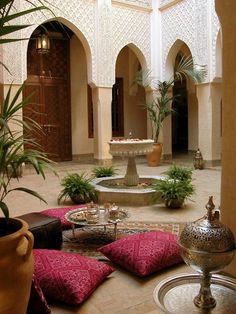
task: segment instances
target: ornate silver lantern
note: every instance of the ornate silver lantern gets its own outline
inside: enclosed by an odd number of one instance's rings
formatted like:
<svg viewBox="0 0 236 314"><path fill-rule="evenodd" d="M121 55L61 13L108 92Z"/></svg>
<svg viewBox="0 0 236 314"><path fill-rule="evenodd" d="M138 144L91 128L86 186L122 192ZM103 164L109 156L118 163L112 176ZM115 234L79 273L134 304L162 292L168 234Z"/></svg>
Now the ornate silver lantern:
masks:
<svg viewBox="0 0 236 314"><path fill-rule="evenodd" d="M199 148L198 149L195 154L194 159L194 168L197 169L203 169L204 165L202 154Z"/></svg>
<svg viewBox="0 0 236 314"><path fill-rule="evenodd" d="M202 218L192 223L186 225L179 238L179 244L182 250L182 257L187 264L201 274L200 285L201 285L199 293L194 299L194 303L198 308L207 309L215 307L216 301L212 296L210 287L211 281L211 274L220 271L232 261L234 254L235 241L234 236L230 229L219 221L219 212L214 210L213 197L211 196L206 206L207 214Z"/></svg>

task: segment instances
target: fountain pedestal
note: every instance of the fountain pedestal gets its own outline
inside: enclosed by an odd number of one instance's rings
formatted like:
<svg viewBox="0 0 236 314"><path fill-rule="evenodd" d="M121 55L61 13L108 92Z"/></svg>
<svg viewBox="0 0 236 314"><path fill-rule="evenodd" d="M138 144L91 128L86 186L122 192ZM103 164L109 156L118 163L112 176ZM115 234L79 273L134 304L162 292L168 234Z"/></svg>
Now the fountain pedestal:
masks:
<svg viewBox="0 0 236 314"><path fill-rule="evenodd" d="M145 155L151 152L153 148L153 145L154 141L152 140L140 140L130 139L128 140L113 140L109 142L110 147L110 151L109 151L112 156L115 156L128 157L128 161L125 178L125 184L128 186L134 186L138 185L139 181L139 176L137 170L135 158L138 155Z"/></svg>

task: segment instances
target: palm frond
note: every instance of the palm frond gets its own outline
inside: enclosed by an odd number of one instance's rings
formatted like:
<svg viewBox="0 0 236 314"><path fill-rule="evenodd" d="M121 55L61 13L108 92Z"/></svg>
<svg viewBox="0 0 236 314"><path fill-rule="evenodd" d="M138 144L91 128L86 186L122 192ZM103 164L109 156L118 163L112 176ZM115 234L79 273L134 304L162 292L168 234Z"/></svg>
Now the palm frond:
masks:
<svg viewBox="0 0 236 314"><path fill-rule="evenodd" d="M181 80L183 79L183 77L191 79L194 83L199 83L203 81L207 74L205 66L194 66L194 62L191 56L182 56L181 60L179 62L175 68L174 71L174 79Z"/></svg>

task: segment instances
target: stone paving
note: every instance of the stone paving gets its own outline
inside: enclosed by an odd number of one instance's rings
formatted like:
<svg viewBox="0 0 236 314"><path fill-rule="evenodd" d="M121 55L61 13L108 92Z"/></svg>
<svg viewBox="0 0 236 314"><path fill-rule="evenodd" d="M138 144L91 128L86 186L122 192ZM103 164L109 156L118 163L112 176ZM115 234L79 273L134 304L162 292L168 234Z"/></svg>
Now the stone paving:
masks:
<svg viewBox="0 0 236 314"><path fill-rule="evenodd" d="M141 279L117 267L115 272L100 286L94 292L87 301L80 306L72 307L57 303L51 304L52 314L111 314L115 313L130 314L158 314L162 312L157 307L153 299L153 292L157 284L168 277L183 273L194 272L187 265L181 264L161 271L145 279ZM196 187L196 194L192 197L192 201L187 201L184 207L180 209L168 209L160 204L142 207L126 207L130 214L129 221L156 222L184 222L196 220L204 215L206 211L205 206L210 195L213 195L216 206L219 206L220 200L220 187L221 167L215 167L202 170L194 170L193 175L193 182ZM69 162L65 163L61 163L55 166L59 176L47 172L46 180L32 173L31 169L26 169L25 173L18 183L15 179L11 186L23 186L34 189L38 192L47 200L47 205L33 197L21 192L12 193L7 200L11 216L16 216L33 211L39 211L47 208L58 207L57 200L58 195L61 189L60 183L60 179L68 173L77 172L79 173L84 172L90 175L94 165L91 161L81 163ZM137 163L138 171L140 175L162 175L165 170L169 167L169 164L163 162L159 167L148 167L145 160L140 159ZM126 168L126 160L121 160L114 163L120 175L124 175ZM175 160L175 164L192 166L192 160L181 160Z"/></svg>
<svg viewBox="0 0 236 314"><path fill-rule="evenodd" d="M210 195L213 195L216 208L220 203L220 189L221 167L213 167L200 170L193 170L193 183L196 188L196 193L192 196L191 200L187 200L183 208L175 210L165 208L163 204L158 204L151 206L134 206L125 206L130 212L130 220L152 221L163 222L185 222L194 220L202 216L205 212L205 205ZM76 172L80 173L84 172L90 175L92 170L95 165L90 162L78 163L74 162L58 163L55 168L59 176L47 171L45 181L39 176L32 173L32 170L26 169L25 173L19 182L15 179L11 186L24 186L35 190L44 197L48 204L46 204L33 197L22 192L17 192L10 194L7 200L10 210L12 216L17 216L32 211L38 211L47 208L58 207L57 200L58 195L61 189L60 182L61 178L68 173ZM145 160L141 159L137 162L138 171L140 175L163 175L163 172L171 165L164 162L159 167L148 167ZM113 163L119 175L124 175L126 170L126 160L120 160ZM175 160L176 165L181 165L192 166L191 160L183 161L179 160Z"/></svg>

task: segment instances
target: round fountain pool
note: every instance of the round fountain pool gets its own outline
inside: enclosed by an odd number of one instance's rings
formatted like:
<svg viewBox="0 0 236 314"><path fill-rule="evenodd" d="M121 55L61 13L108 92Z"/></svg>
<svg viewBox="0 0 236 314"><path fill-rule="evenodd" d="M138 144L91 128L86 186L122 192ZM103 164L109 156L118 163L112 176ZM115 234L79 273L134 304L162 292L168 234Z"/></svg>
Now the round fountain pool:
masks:
<svg viewBox="0 0 236 314"><path fill-rule="evenodd" d="M124 176L115 176L113 177L109 177L97 178L92 181L92 183L95 187L98 194L98 201L101 205L106 202L113 203L126 206L130 205L135 206L144 206L149 205L153 203L152 198L154 191L151 187L152 182L159 179L160 180L164 178L160 176L139 176L139 182L137 186L126 186L125 183Z"/></svg>

